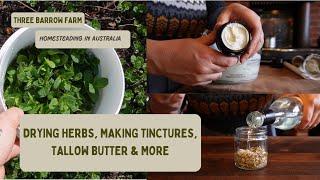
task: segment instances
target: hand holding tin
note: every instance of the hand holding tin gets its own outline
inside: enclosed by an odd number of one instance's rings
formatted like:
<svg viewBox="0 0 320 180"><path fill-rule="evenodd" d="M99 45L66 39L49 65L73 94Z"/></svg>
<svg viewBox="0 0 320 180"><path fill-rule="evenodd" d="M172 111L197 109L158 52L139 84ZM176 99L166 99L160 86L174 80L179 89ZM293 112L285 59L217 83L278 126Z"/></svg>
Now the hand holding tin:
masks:
<svg viewBox="0 0 320 180"><path fill-rule="evenodd" d="M223 10L219 16L217 20L217 22L214 28L214 33L216 37L216 39L220 38L218 34L221 30L222 26L227 26L227 24L234 22L240 22L243 26L248 28L248 30L252 37L248 45L241 54L241 63L245 62L245 61L256 53L260 50L263 44L264 38L264 36L261 23L260 18L255 12L244 6L240 4L236 3L232 3ZM238 53L234 54L230 54L233 55L238 55ZM236 27L241 27L238 25L236 25ZM236 28L239 29L243 29L242 27L240 28ZM230 25L233 26L235 25Z"/></svg>
<svg viewBox="0 0 320 180"><path fill-rule="evenodd" d="M159 75L165 76L179 83L192 86L208 84L215 80L219 79L226 68L232 66L237 63L237 57L227 57L221 53L209 47L214 40L213 32L197 39L182 39L161 41L147 40L147 67L149 73Z"/></svg>

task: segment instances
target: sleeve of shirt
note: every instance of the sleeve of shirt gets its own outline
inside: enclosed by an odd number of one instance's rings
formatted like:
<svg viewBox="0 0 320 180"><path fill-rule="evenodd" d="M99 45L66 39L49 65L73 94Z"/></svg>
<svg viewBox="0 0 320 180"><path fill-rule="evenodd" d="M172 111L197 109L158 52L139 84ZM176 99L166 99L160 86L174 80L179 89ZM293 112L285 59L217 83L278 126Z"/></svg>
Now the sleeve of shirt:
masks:
<svg viewBox="0 0 320 180"><path fill-rule="evenodd" d="M207 22L208 29L213 29L213 28L216 23L216 21L219 15L225 6L225 3L222 1L206 1L207 11Z"/></svg>

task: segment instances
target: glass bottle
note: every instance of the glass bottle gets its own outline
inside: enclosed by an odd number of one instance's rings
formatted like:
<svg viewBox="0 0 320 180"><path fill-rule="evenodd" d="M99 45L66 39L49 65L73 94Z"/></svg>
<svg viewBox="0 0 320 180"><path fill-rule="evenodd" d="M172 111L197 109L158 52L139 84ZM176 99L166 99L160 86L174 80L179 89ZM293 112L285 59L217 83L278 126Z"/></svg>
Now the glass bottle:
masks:
<svg viewBox="0 0 320 180"><path fill-rule="evenodd" d="M253 128L247 127L240 127L236 129L236 132L234 140L234 148L235 146L234 160L235 166L241 169L248 170L255 170L263 168L267 166L268 157L267 144L267 129L266 127L262 127L251 129Z"/></svg>
<svg viewBox="0 0 320 180"><path fill-rule="evenodd" d="M249 113L246 119L247 125L252 128L257 128L266 125L272 124L275 128L283 130L288 130L293 128L299 124L300 124L302 116L303 108L301 101L298 97L292 97L294 96L290 97L283 97L276 100L271 104L267 110L263 113L256 111Z"/></svg>

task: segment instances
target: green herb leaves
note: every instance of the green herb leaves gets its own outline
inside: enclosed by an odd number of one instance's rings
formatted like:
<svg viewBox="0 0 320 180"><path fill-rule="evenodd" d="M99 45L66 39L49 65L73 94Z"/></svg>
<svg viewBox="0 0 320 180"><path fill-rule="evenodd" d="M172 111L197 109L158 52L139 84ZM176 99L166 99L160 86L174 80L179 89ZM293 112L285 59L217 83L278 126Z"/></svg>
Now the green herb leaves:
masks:
<svg viewBox="0 0 320 180"><path fill-rule="evenodd" d="M95 90L92 84L90 82L89 85L89 91L91 94L95 94Z"/></svg>
<svg viewBox="0 0 320 180"><path fill-rule="evenodd" d="M45 58L45 61L48 66L53 69L56 67L55 63L54 62L49 60L50 59Z"/></svg>
<svg viewBox="0 0 320 180"><path fill-rule="evenodd" d="M94 80L93 84L94 86L95 87L99 89L105 87L108 83L108 79L106 78L100 77L96 77Z"/></svg>
<svg viewBox="0 0 320 180"><path fill-rule="evenodd" d="M98 74L100 60L90 53L82 49L62 50L52 49L48 50L42 49L43 50L36 49L34 45L19 51L15 60L9 67L6 74L4 98L8 107L14 106L22 108L27 113L53 114L66 113L88 113L92 111L96 100L99 98L99 91L108 84L108 79L103 77L99 77Z"/></svg>
<svg viewBox="0 0 320 180"><path fill-rule="evenodd" d="M101 29L101 25L98 19L94 19L91 21L91 25L94 29L99 30Z"/></svg>

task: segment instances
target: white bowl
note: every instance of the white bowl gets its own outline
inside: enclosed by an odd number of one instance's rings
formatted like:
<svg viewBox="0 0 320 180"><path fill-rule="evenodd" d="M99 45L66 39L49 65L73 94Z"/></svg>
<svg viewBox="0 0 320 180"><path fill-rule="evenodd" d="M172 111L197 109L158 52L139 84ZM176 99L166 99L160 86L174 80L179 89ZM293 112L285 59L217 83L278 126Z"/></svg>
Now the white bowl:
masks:
<svg viewBox="0 0 320 180"><path fill-rule="evenodd" d="M120 110L122 103L124 94L125 86L124 74L120 60L117 54L114 49L110 48L104 49L89 49L96 57L100 59L100 75L108 78L108 84L105 88L101 90L100 98L96 104L94 111L97 114L117 114ZM31 45L35 42L35 32L38 30L51 30L53 29L39 28L21 28L13 34L9 38L2 47L0 51L0 112L4 111L7 109L3 95L4 89L3 91L4 86L6 71L9 65L16 56L19 50ZM76 29L95 30L88 25L84 25L83 28L73 28L74 31ZM71 30L71 27L66 30ZM62 28L57 30L63 30Z"/></svg>
<svg viewBox="0 0 320 180"><path fill-rule="evenodd" d="M257 53L256 53L245 62L243 64L239 63L239 62L231 67L228 68L222 73L222 77L215 81L214 82L214 83L223 84L236 84L247 83L255 80L258 76L260 67L261 55ZM216 43L211 45L211 48L216 49L214 50L220 51L218 50Z"/></svg>
<svg viewBox="0 0 320 180"><path fill-rule="evenodd" d="M260 65L261 57L261 55L256 53L255 55L254 55L245 62L241 64L239 63L226 69L222 74L222 77L215 81L216 83L225 84L234 84L247 83L253 81L258 77Z"/></svg>

